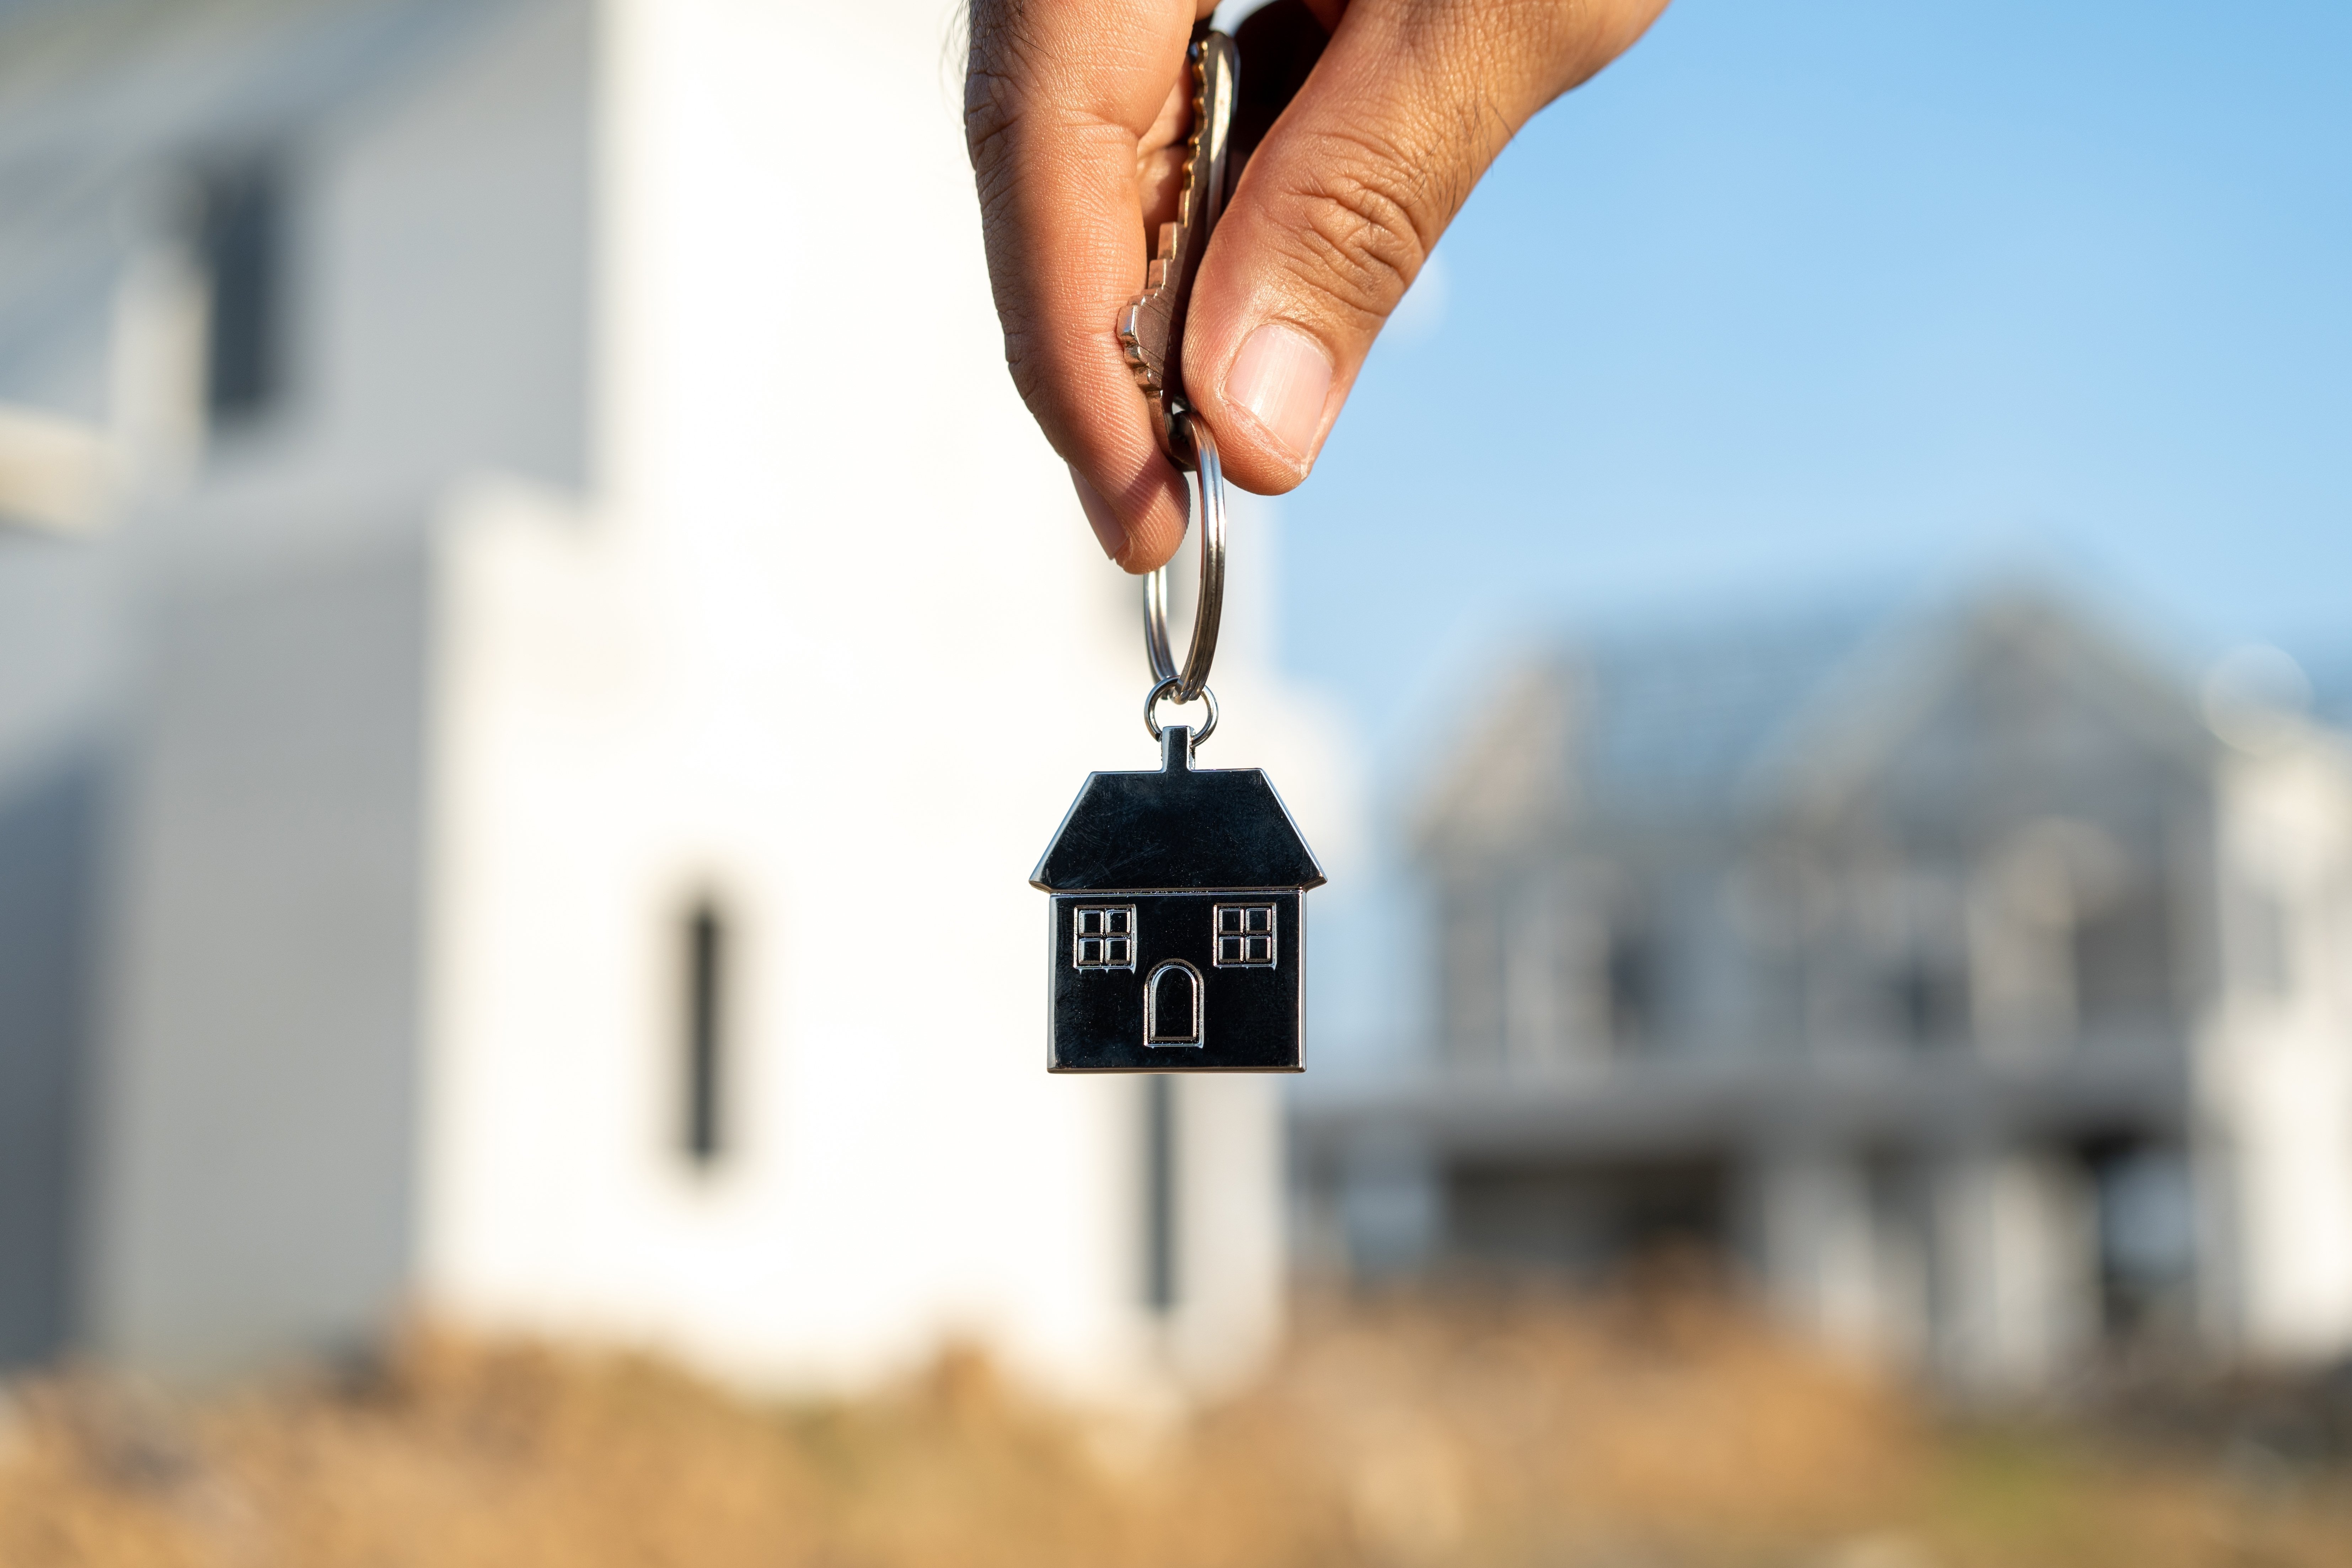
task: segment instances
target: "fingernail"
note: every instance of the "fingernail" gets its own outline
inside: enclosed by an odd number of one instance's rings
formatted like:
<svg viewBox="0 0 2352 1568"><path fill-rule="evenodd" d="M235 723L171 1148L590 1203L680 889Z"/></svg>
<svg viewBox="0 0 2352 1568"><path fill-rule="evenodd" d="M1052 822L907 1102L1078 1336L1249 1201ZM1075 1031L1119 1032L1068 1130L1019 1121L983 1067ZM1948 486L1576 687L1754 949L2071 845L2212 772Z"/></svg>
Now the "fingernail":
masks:
<svg viewBox="0 0 2352 1568"><path fill-rule="evenodd" d="M1127 544L1126 531L1105 501L1086 479L1072 467L1070 475L1084 513L1106 554L1115 562L1119 559Z"/></svg>
<svg viewBox="0 0 2352 1568"><path fill-rule="evenodd" d="M1311 458L1332 375L1332 365L1320 344L1304 332L1279 322L1265 322L1251 333L1235 357L1226 383L1226 398L1243 407L1302 465Z"/></svg>

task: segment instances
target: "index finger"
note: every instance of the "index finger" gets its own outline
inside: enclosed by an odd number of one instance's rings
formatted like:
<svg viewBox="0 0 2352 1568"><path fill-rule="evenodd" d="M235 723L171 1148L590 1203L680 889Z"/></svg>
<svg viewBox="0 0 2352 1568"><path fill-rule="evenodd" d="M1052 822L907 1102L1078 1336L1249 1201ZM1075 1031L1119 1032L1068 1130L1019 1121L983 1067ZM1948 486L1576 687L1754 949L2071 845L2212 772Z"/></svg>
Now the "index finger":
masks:
<svg viewBox="0 0 2352 1568"><path fill-rule="evenodd" d="M1105 549L1129 571L1149 570L1174 553L1186 522L1181 480L1158 447L1148 410L1112 329L1122 306L1141 286L1147 260L1138 152L1182 71L1191 26L1213 0L974 0L965 105L967 139L979 190L988 265L1013 383L1055 450L1069 465Z"/></svg>

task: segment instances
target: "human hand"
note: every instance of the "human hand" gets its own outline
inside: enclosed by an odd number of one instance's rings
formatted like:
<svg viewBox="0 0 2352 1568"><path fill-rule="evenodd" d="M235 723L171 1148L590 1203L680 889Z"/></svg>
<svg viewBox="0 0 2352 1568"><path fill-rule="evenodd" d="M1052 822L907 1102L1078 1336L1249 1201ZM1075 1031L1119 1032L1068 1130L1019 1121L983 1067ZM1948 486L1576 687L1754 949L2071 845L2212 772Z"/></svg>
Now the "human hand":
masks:
<svg viewBox="0 0 2352 1568"><path fill-rule="evenodd" d="M1534 112L1598 71L1641 36L1666 0L1303 0L1330 37L1304 85L1250 160L1214 231L1192 287L1183 347L1188 397L1215 435L1226 476L1251 491L1280 494L1305 479L1377 334L1492 159ZM1072 473L1084 510L1107 552L1130 572L1149 571L1174 554L1186 527L1181 479L1159 449L1150 407L1130 374L1114 328L1119 310L1142 286L1150 237L1176 214L1191 109L1185 51L1193 23L1213 11L1213 0L973 0L965 112L994 294L1015 385Z"/></svg>

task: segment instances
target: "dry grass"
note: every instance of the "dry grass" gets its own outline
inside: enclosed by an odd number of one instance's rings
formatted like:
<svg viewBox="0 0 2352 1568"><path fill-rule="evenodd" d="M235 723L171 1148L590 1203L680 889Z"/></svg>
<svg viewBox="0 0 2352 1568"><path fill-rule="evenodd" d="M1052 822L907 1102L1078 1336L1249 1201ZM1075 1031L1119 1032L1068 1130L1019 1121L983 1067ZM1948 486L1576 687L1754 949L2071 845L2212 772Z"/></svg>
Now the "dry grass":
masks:
<svg viewBox="0 0 2352 1568"><path fill-rule="evenodd" d="M1305 1568L1308 1565L1805 1565L1879 1568L2001 1564L2341 1564L2352 1563L2352 1510L2324 1471L2255 1489L2196 1467L2127 1461L2054 1439L1939 1435L1887 1389L1810 1356L1721 1304L1684 1292L1578 1308L1528 1301L1309 1310L1287 1357L1257 1389L1172 1431L1109 1427L1024 1398L971 1354L950 1354L909 1386L854 1404L765 1409L647 1360L417 1335L364 1381L290 1383L183 1408L89 1377L22 1389L0 1447L0 1563L8 1568Z"/></svg>

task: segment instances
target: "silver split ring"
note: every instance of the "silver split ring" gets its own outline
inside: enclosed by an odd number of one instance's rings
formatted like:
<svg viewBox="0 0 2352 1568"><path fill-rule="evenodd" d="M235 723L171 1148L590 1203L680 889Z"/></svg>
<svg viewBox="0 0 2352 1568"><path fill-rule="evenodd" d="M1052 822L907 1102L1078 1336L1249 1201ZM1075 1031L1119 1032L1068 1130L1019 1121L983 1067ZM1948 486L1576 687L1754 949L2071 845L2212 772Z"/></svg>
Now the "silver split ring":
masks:
<svg viewBox="0 0 2352 1568"><path fill-rule="evenodd" d="M1185 407L1171 421L1187 440L1196 460L1187 471L1192 515L1202 524L1199 593L1191 645L1181 671L1174 663L1167 623L1168 570L1165 564L1145 576L1143 586L1146 649L1155 680L1154 702L1160 688L1173 681L1179 705L1190 703L1205 690L1218 637L1225 563L1226 524L1224 490L1221 464L1213 435L1198 415Z"/></svg>
<svg viewBox="0 0 2352 1568"><path fill-rule="evenodd" d="M1160 699L1174 692L1178 679L1171 675L1156 683L1147 697L1144 714L1147 730L1156 742L1161 738L1162 728L1156 720L1156 708ZM1206 723L1191 737L1191 745L1195 748L1206 742L1215 730L1218 721L1218 707L1213 691L1204 687L1198 695L1207 707ZM1181 707L1188 700L1180 695L1173 698Z"/></svg>

